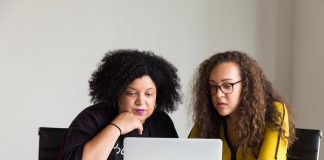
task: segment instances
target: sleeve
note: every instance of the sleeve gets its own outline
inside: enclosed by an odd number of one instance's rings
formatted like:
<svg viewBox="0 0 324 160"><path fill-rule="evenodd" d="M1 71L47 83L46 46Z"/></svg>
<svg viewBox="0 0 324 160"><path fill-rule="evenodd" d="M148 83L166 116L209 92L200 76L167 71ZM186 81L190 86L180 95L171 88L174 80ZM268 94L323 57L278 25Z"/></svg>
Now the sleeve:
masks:
<svg viewBox="0 0 324 160"><path fill-rule="evenodd" d="M266 127L265 132L264 138L259 154L259 160L264 160L275 159L275 155L277 147L278 138L279 138L279 142L277 154L277 159L280 160L285 160L287 151L288 145L289 129L288 112L287 114L286 108L283 104L279 102L275 102L275 106L280 113L283 118L282 135L278 136L279 134L279 130L275 129L275 130L268 126Z"/></svg>
<svg viewBox="0 0 324 160"><path fill-rule="evenodd" d="M82 158L83 149L84 145L96 135L99 133L102 128L106 125L107 121L107 120L104 115L97 110L91 109L88 108L80 113L73 121L71 124L67 135L65 141L62 154L62 159L65 160L81 160Z"/></svg>

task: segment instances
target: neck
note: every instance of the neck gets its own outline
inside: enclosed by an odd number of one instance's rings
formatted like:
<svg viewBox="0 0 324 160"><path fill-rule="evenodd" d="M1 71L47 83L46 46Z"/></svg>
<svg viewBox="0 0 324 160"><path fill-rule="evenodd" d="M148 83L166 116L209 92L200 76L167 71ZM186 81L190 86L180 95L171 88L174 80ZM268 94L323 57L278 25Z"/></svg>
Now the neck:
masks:
<svg viewBox="0 0 324 160"><path fill-rule="evenodd" d="M234 114L229 115L226 119L227 126L229 126L236 127L239 120L239 119L236 113L232 113Z"/></svg>
<svg viewBox="0 0 324 160"><path fill-rule="evenodd" d="M239 120L238 116L234 116L233 114L229 116L226 119L226 124L227 128L226 133L227 131L227 137L228 137L231 144L235 147L237 147L238 143L239 134L238 129L238 120Z"/></svg>

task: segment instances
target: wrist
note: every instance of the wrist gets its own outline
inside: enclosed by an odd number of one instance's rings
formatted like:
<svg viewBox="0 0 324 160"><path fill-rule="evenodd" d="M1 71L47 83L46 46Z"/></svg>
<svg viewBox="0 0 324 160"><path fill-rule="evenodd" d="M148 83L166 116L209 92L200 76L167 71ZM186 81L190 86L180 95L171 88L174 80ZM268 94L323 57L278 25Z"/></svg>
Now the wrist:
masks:
<svg viewBox="0 0 324 160"><path fill-rule="evenodd" d="M109 123L109 125L111 125L118 129L120 134L121 136L122 134L122 132L120 127L114 123Z"/></svg>

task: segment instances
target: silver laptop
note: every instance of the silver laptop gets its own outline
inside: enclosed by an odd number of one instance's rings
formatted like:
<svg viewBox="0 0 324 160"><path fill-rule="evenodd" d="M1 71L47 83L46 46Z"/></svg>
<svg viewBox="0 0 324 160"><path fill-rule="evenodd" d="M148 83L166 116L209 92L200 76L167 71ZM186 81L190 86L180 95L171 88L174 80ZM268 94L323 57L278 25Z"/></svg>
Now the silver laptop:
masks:
<svg viewBox="0 0 324 160"><path fill-rule="evenodd" d="M124 139L124 160L222 160L222 141L219 139L196 139L162 138L149 138L129 137Z"/></svg>

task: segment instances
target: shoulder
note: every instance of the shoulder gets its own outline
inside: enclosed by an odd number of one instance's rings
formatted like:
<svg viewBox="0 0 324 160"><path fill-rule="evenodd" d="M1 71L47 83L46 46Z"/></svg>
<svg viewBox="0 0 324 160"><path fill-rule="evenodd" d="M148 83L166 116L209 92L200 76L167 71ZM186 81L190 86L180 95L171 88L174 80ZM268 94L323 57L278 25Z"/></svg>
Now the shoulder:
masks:
<svg viewBox="0 0 324 160"><path fill-rule="evenodd" d="M276 101L275 100L274 104L277 111L279 112L280 116L278 124L278 126L279 124L284 131L285 136L288 137L289 135L289 120L288 116L289 116L287 112L287 109L284 103Z"/></svg>
<svg viewBox="0 0 324 160"><path fill-rule="evenodd" d="M157 109L156 109L153 114L154 116L164 118L170 118L168 114L165 112L161 110Z"/></svg>
<svg viewBox="0 0 324 160"><path fill-rule="evenodd" d="M154 111L150 118L151 121L155 121L159 123L168 123L172 122L172 121L170 117L166 112L159 110L155 109L157 110L154 110Z"/></svg>
<svg viewBox="0 0 324 160"><path fill-rule="evenodd" d="M111 104L105 103L98 103L93 105L92 105L84 109L79 115L90 115L103 116L107 116L116 114L118 112L116 108L115 110L114 108L109 105Z"/></svg>
<svg viewBox="0 0 324 160"><path fill-rule="evenodd" d="M275 109L279 112L280 116L280 119L285 118L287 116L286 109L287 111L285 104L281 102L277 101L272 102L274 103Z"/></svg>
<svg viewBox="0 0 324 160"><path fill-rule="evenodd" d="M97 127L104 125L109 122L118 114L117 110L116 110L111 107L109 107L109 104L105 103L99 103L90 106L86 108L78 114L78 115L73 121L71 125L73 126L74 125L100 125Z"/></svg>
<svg viewBox="0 0 324 160"><path fill-rule="evenodd" d="M286 110L285 107L284 103L277 101L275 101L273 102L276 109L278 111L281 113L282 113Z"/></svg>
<svg viewBox="0 0 324 160"><path fill-rule="evenodd" d="M148 121L151 131L153 137L178 137L175 127L171 119L168 114L163 111L159 110L155 110L152 115L148 118Z"/></svg>

